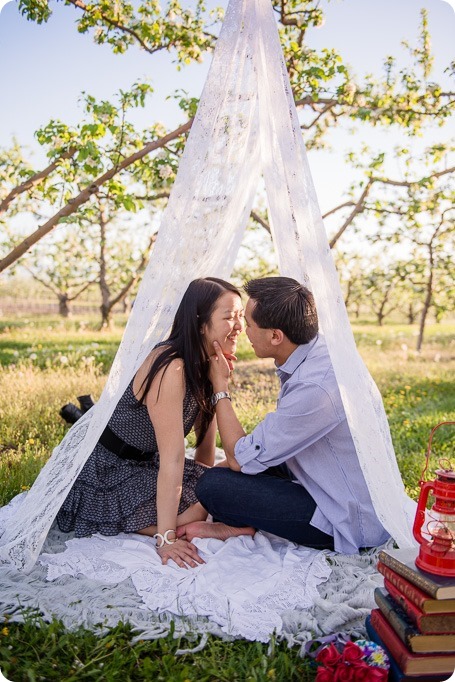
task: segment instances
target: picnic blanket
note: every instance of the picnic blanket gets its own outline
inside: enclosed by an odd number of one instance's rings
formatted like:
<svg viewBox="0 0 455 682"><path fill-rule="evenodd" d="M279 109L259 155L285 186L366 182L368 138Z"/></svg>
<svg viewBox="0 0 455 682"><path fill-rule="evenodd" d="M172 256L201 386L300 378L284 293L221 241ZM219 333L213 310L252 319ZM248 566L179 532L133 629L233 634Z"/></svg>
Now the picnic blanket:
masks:
<svg viewBox="0 0 455 682"><path fill-rule="evenodd" d="M259 531L254 537L243 536L223 541L212 539L194 539L195 544L206 563L193 569L184 569L171 562L164 567L155 550L153 539L137 534L122 534L111 538L99 535L77 539L53 526L38 562L31 572L26 574L6 565L0 567L0 587L2 610L13 620L22 621L30 610L37 610L47 620L58 617L70 630L79 627L103 631L121 621L131 623L140 639L151 639L167 635L173 625L175 636L184 635L194 638L201 634L200 647L209 633L225 638L239 638L268 642L272 637L302 646L311 638L340 631L359 636L364 635L364 619L374 606L373 591L383 580L376 570L377 550L361 555L346 556L327 551L312 550ZM0 527L17 510L24 497L24 492L0 510Z"/></svg>

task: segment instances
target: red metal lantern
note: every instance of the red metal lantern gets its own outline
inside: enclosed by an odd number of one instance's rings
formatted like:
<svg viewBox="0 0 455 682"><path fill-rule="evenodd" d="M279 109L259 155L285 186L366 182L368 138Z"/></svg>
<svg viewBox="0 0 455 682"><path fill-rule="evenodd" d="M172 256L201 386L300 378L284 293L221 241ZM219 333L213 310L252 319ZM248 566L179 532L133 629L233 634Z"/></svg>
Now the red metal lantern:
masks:
<svg viewBox="0 0 455 682"><path fill-rule="evenodd" d="M455 422L442 422L433 428L430 435L426 456L426 463L421 475L419 483L421 487L413 530L414 537L420 545L419 554L415 562L418 568L433 574L455 578L455 472L449 460L440 460L440 469L436 470L436 479L432 481L424 481L424 476L428 468L429 459L434 432L442 425L455 425ZM435 500L431 509L427 512L426 506L430 491ZM421 530L426 518L427 513L430 519L424 532L427 537L422 534Z"/></svg>

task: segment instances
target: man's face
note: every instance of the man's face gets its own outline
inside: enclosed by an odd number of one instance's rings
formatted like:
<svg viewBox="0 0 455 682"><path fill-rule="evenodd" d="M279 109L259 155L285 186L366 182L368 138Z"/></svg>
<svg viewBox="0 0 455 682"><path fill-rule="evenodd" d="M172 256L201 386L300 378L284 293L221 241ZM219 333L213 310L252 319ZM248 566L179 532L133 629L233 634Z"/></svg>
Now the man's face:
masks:
<svg viewBox="0 0 455 682"><path fill-rule="evenodd" d="M245 331L257 357L263 358L268 357L273 357L273 347L270 341L272 334L272 330L260 328L252 318L252 312L256 304L255 300L250 298L247 302L245 310Z"/></svg>

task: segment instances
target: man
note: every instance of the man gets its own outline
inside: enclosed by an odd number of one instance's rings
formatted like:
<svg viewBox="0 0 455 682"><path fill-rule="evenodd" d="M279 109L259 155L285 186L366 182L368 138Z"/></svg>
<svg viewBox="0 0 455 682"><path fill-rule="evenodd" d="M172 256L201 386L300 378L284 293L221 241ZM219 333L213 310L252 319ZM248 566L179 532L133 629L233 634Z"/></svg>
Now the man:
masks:
<svg viewBox="0 0 455 682"><path fill-rule="evenodd" d="M214 467L201 477L196 488L197 498L215 519L212 533L208 527L186 528L187 536L215 535L223 538L223 523L232 526L251 526L310 547L334 549L344 553L356 553L360 548L380 545L390 537L377 519L355 450L334 372L325 342L318 330L318 321L312 293L295 280L284 277L271 277L250 281L244 288L249 297L245 310L246 332L257 356L273 358L281 385L276 411L267 415L250 434L246 434L237 418L231 403L228 389L231 360L222 356L220 345L214 342L215 354L211 361L211 373L218 426L228 467Z"/></svg>

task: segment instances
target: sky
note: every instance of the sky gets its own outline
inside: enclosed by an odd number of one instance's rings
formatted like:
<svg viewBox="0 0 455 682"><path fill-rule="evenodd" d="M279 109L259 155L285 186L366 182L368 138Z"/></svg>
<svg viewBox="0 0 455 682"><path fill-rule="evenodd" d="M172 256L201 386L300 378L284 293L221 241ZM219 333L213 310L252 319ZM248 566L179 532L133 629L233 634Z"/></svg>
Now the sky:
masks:
<svg viewBox="0 0 455 682"><path fill-rule="evenodd" d="M201 65L193 65L178 72L167 53L150 55L133 46L125 55L114 55L108 45L99 46L93 43L90 34L79 35L74 24L80 11L61 2L51 2L52 16L46 24L39 25L21 16L15 2L0 2L0 52L1 81L0 98L0 147L9 145L13 136L34 150L38 166L44 158L33 136L35 130L52 118L59 118L68 123L75 123L82 117L78 100L82 90L109 100L119 88L128 88L136 79L148 78L155 90L145 110L134 118L143 128L159 119L171 130L182 120L182 114L175 103L165 99L173 91L183 87L196 97L200 95L208 69L210 57ZM394 55L404 64L408 58L400 42L405 39L416 41L421 11L422 6L429 10L429 24L435 56L434 78L444 81L443 71L455 57L455 11L447 0L320 0L327 17L323 28L310 30L307 35L308 46L319 49L325 47L336 48L358 75L381 72L383 59L388 55ZM310 165L323 213L339 203L351 178L343 159L347 150L364 141L379 151L404 141L402 131L379 132L366 127L355 138L343 129L330 134L331 152L313 152L309 154ZM455 137L455 125L453 121L441 129L435 129L426 134L420 144ZM208 0L209 7L219 6L227 7L227 0Z"/></svg>

